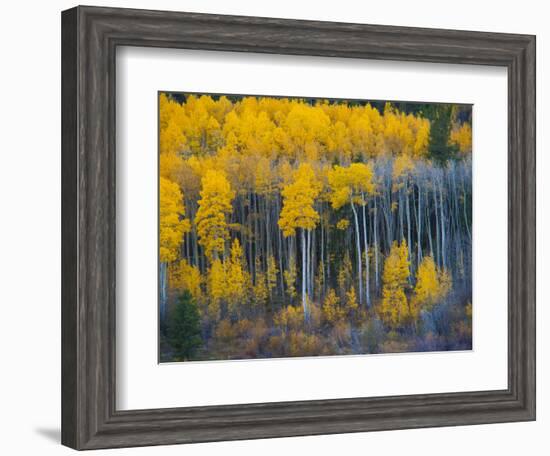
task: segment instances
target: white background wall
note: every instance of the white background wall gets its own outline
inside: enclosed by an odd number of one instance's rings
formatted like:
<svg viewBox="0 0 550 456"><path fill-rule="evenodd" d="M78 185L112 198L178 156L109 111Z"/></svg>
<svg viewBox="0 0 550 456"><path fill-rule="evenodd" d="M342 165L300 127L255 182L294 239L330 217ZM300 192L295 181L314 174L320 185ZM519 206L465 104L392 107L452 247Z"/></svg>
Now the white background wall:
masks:
<svg viewBox="0 0 550 456"><path fill-rule="evenodd" d="M3 5L0 32L2 64L0 72L0 201L4 216L0 221L0 348L2 363L0 378L0 452L4 454L68 454L72 451L59 445L60 397L60 11L73 6L73 2L56 0L48 2L10 2ZM538 246L538 422L296 438L119 450L96 454L149 454L230 455L331 454L347 452L358 454L461 455L488 452L501 456L521 454L545 455L550 453L550 397L549 390L550 346L550 314L544 305L549 295L548 284L550 249L542 234L550 228L549 207L550 185L542 182L550 172L550 159L543 154L550 144L550 133L544 131L550 104L550 93L543 84L550 79L549 26L545 2L535 0L486 2L463 0L458 2L394 0L390 2L324 1L277 0L270 3L244 0L126 1L97 1L100 5L351 22L537 34L537 38Z"/></svg>

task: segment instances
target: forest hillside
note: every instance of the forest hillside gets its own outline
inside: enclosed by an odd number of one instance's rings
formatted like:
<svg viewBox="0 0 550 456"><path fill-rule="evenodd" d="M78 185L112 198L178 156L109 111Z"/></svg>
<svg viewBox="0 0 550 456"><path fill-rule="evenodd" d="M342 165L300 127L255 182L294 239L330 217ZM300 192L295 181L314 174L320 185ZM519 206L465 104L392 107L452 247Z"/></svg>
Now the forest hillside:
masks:
<svg viewBox="0 0 550 456"><path fill-rule="evenodd" d="M389 103L244 96L236 97L161 93L159 97L159 226L161 361L171 361L471 349L472 151L471 105Z"/></svg>

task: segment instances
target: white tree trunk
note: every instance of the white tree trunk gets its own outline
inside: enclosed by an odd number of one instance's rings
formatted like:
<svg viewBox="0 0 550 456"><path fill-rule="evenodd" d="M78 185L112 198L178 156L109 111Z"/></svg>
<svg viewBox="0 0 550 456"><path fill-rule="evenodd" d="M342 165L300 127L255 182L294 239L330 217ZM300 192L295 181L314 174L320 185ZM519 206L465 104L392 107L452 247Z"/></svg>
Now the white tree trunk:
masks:
<svg viewBox="0 0 550 456"><path fill-rule="evenodd" d="M421 204L422 202L420 185L418 184L418 202L417 233L417 268L420 264L422 259L421 234L422 219L421 214Z"/></svg>
<svg viewBox="0 0 550 456"><path fill-rule="evenodd" d="M305 322L308 320L307 304L306 285L307 276L306 247L306 242L305 229L301 229L302 257L302 302Z"/></svg>
<svg viewBox="0 0 550 456"><path fill-rule="evenodd" d="M366 304L369 309L371 305L370 298L370 283L369 269L368 246L367 226L366 209L366 203L362 194L363 202L362 208L363 216L363 234L364 238L365 258L365 269L366 273L365 282L365 290Z"/></svg>
<svg viewBox="0 0 550 456"><path fill-rule="evenodd" d="M379 289L379 260L378 249L379 251L378 244L378 217L377 210L376 197L375 196L374 203L374 245L375 267L375 287L377 292Z"/></svg>
<svg viewBox="0 0 550 456"><path fill-rule="evenodd" d="M446 268L446 250L445 227L445 219L443 203L442 184L439 188L440 198L441 221L441 252L442 264L443 268Z"/></svg>
<svg viewBox="0 0 550 456"><path fill-rule="evenodd" d="M359 226L357 212L353 201L351 201L351 206L354 216L356 236L357 262L358 273L359 289L359 305L362 305L363 292L362 289L362 260L361 256L360 235Z"/></svg>
<svg viewBox="0 0 550 456"><path fill-rule="evenodd" d="M163 262L160 265L160 314L161 322L165 322L166 320L167 308L166 310L167 302L167 288L166 273L167 263Z"/></svg>

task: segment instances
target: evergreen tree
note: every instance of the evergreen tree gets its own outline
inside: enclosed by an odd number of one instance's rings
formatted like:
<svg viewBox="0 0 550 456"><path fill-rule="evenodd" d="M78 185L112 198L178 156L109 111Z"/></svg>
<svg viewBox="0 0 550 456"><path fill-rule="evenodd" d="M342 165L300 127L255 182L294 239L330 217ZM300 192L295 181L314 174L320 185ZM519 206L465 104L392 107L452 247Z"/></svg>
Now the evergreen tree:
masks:
<svg viewBox="0 0 550 456"><path fill-rule="evenodd" d="M431 120L430 137L428 152L428 156L440 165L446 164L448 160L455 158L457 154L458 148L456 144L450 143L450 137L452 122L452 105L444 104L439 105L433 105L429 111Z"/></svg>
<svg viewBox="0 0 550 456"><path fill-rule="evenodd" d="M197 348L201 346L202 342L200 335L200 315L190 292L185 289L178 299L171 316L168 334L170 344L174 350L175 357L181 360L189 360L193 355Z"/></svg>

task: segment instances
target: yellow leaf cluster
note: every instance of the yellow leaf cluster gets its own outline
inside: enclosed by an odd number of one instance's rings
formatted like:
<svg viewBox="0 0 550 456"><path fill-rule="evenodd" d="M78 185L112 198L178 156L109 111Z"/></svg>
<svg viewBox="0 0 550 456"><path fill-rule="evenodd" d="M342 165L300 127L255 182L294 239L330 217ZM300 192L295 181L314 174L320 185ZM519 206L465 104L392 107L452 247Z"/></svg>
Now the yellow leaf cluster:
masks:
<svg viewBox="0 0 550 456"><path fill-rule="evenodd" d="M373 170L371 164L360 163L352 163L349 167L344 167L336 165L328 173L328 180L331 190L330 197L330 201L333 208L338 209L351 202L355 202L363 205L367 203L364 195L374 192L375 188Z"/></svg>
<svg viewBox="0 0 550 456"><path fill-rule="evenodd" d="M169 276L170 282L170 288L180 291L187 290L191 293L194 299L198 302L202 299L202 291L201 287L202 281L202 277L199 268L190 264L185 260L180 260L171 267Z"/></svg>
<svg viewBox="0 0 550 456"><path fill-rule="evenodd" d="M267 278L265 273L258 270L256 273L256 280L253 289L253 295L255 304L258 306L265 304L269 296L269 293L267 283Z"/></svg>
<svg viewBox="0 0 550 456"><path fill-rule="evenodd" d="M230 252L230 256L224 263L218 258L213 260L208 271L207 284L208 292L212 302L210 313L213 318L221 311L220 303L225 303L230 315L237 315L241 309L243 304L247 302L250 286L250 277L244 266L243 251L239 241L236 237L233 241Z"/></svg>
<svg viewBox="0 0 550 456"><path fill-rule="evenodd" d="M266 97L244 97L234 102L223 96L215 99L210 96L186 95L181 103L163 93L159 99L160 171L162 176L177 182L186 194L194 195L201 180L209 169L223 171L234 190L245 192L253 189L261 194L267 194L290 179L292 171L300 162L323 162L323 166L336 162L347 165L355 161L387 154L426 157L430 126L427 119L388 108L383 114L369 104L359 105L349 103Z"/></svg>
<svg viewBox="0 0 550 456"><path fill-rule="evenodd" d="M188 220L184 219L185 211L182 193L177 184L161 176L159 184L159 194L160 198L159 211L159 251L160 261L166 263L176 261L183 234L190 230L190 224Z"/></svg>
<svg viewBox="0 0 550 456"><path fill-rule="evenodd" d="M338 281L339 292L343 299L346 292L351 287L352 277L352 266L350 256L348 251L346 251L340 268L338 272L337 283Z"/></svg>
<svg viewBox="0 0 550 456"><path fill-rule="evenodd" d="M452 284L450 275L446 270L438 271L432 256L427 256L422 259L416 275L416 285L414 291L414 296L411 303L413 309L416 314L422 309L431 310L433 306L444 299L452 288Z"/></svg>
<svg viewBox="0 0 550 456"><path fill-rule="evenodd" d="M472 152L472 129L470 123L463 123L461 126L452 130L450 136L450 142L456 144L458 147L460 152L465 155Z"/></svg>
<svg viewBox="0 0 550 456"><path fill-rule="evenodd" d="M287 292L292 300L297 296L296 287L297 272L296 268L296 264L293 257L291 259L290 264L288 269L283 272L283 275Z"/></svg>
<svg viewBox="0 0 550 456"><path fill-rule="evenodd" d="M316 334L309 334L299 331L290 333L289 338L289 356L312 356L321 353L322 347L322 341Z"/></svg>
<svg viewBox="0 0 550 456"><path fill-rule="evenodd" d="M395 240L389 254L385 261L383 275L382 301L380 306L379 313L382 320L389 326L398 327L410 323L413 319L405 291L408 285L409 271L408 249L406 241L404 239L399 245Z"/></svg>
<svg viewBox="0 0 550 456"><path fill-rule="evenodd" d="M307 163L302 163L298 169L293 174L293 182L285 186L282 191L283 201L283 205L278 223L285 237L296 235L296 229L301 228L307 230L314 229L319 220L319 214L314 208L315 200L321 191L319 183L311 166Z"/></svg>
<svg viewBox="0 0 550 456"><path fill-rule="evenodd" d="M345 311L341 308L339 299L334 289L330 288L327 293L323 302L322 311L324 320L330 324L334 324L345 316Z"/></svg>
<svg viewBox="0 0 550 456"><path fill-rule="evenodd" d="M348 315L350 315L358 309L357 297L356 296L355 288L352 286L348 291L346 294L346 307Z"/></svg>
<svg viewBox="0 0 550 456"><path fill-rule="evenodd" d="M233 313L237 311L239 304L244 302L248 292L250 277L244 266L243 251L239 240L235 238L232 245L230 258L226 269L225 288L225 297L228 302L229 311Z"/></svg>
<svg viewBox="0 0 550 456"><path fill-rule="evenodd" d="M403 178L411 174L415 166L413 161L410 156L406 155L399 155L395 160L393 166L393 170L392 174L394 179L398 179Z"/></svg>
<svg viewBox="0 0 550 456"><path fill-rule="evenodd" d="M208 271L207 282L207 289L209 297L208 308L208 316L212 319L217 321L220 317L220 305L226 294L226 288L227 284L225 267L221 260L217 258L212 261L210 268Z"/></svg>
<svg viewBox="0 0 550 456"><path fill-rule="evenodd" d="M342 230L346 230L349 226L350 223L348 219L341 219L337 222L336 227L337 229Z"/></svg>
<svg viewBox="0 0 550 456"><path fill-rule="evenodd" d="M304 313L302 307L287 306L277 313L274 317L274 323L282 329L283 331L296 330L302 327L304 322Z"/></svg>
<svg viewBox="0 0 550 456"><path fill-rule="evenodd" d="M267 283L270 294L275 287L276 287L277 283L277 275L279 271L276 264L275 259L273 255L269 255L267 259Z"/></svg>
<svg viewBox="0 0 550 456"><path fill-rule="evenodd" d="M219 254L224 252L225 246L225 242L229 235L226 217L232 210L232 201L235 195L224 173L216 170L208 170L202 180L202 189L200 193L199 208L197 212L195 220L199 237L199 242L205 250L206 256L211 259L216 258Z"/></svg>

